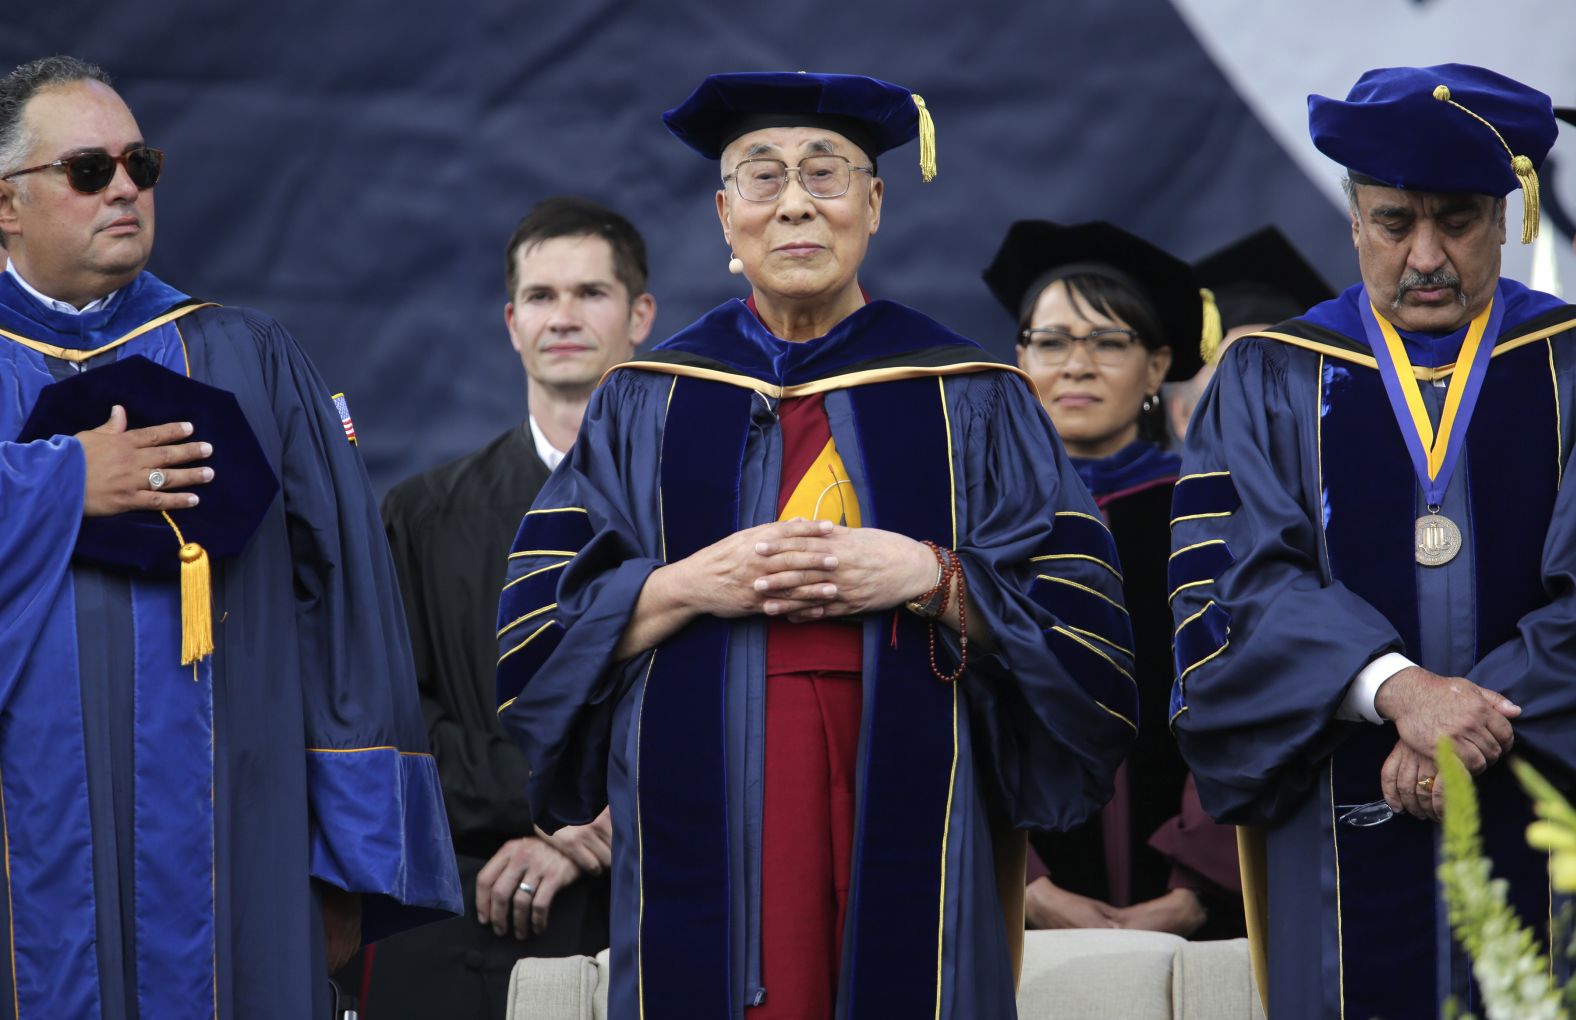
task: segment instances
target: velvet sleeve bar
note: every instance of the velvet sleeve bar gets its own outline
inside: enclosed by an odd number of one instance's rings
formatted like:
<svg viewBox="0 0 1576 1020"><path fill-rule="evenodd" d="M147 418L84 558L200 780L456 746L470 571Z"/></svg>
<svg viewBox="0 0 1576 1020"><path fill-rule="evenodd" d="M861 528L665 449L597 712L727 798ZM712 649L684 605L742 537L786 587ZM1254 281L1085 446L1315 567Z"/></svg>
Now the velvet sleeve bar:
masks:
<svg viewBox="0 0 1576 1020"><path fill-rule="evenodd" d="M256 316L249 322L273 379L270 388L284 443L281 482L295 583L309 776L313 876L364 896L363 935L370 940L461 909L460 888L436 770L427 748L396 575L359 452L347 440L328 388L288 335L273 321Z"/></svg>
<svg viewBox="0 0 1576 1020"><path fill-rule="evenodd" d="M528 795L536 824L546 831L592 821L607 803L607 762L613 709L648 655L618 665L611 659L649 574L663 563L657 473L660 444L660 400L665 399L671 380L621 371L595 392L573 448L548 481L523 521L511 552L500 601L498 687L501 721L525 752L532 771ZM627 421L649 427L625 427Z"/></svg>
<svg viewBox="0 0 1576 1020"><path fill-rule="evenodd" d="M954 429L958 433L959 553L968 582L970 623L988 633L995 652L971 643L965 687L977 738L987 743L978 756L981 769L989 772L1013 822L1022 828L1063 829L1086 819L1110 798L1113 775L1136 735L1138 697L1133 675L1131 627L1123 603L1120 566L1113 541L1093 501L1077 477L1042 407L1018 378L992 372L947 382L958 391Z"/></svg>
<svg viewBox="0 0 1576 1020"><path fill-rule="evenodd" d="M1189 427L1183 472L1174 493L1170 575L1176 666L1171 721L1205 807L1217 820L1247 825L1280 818L1315 781L1315 768L1352 724L1336 722L1336 712L1355 675L1378 654L1401 648L1399 635L1378 610L1330 578L1323 543L1319 434L1322 394L1318 355L1250 337L1232 346ZM1313 473L1303 474L1288 465L1313 465Z"/></svg>

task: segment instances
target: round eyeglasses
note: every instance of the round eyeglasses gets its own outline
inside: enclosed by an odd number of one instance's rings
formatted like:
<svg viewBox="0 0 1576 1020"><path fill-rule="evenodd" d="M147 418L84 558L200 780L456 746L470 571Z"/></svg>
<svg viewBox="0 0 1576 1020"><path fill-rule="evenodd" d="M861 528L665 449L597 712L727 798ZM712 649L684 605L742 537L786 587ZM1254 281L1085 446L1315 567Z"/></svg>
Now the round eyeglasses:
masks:
<svg viewBox="0 0 1576 1020"><path fill-rule="evenodd" d="M1061 329L1047 327L1026 329L1020 332L1020 344L1027 347L1031 359L1039 365L1048 368L1059 367L1069 359L1075 346L1084 343L1090 358L1096 365L1104 367L1125 367L1129 362L1130 353L1140 344L1134 331L1123 328L1108 328L1094 330L1081 337Z"/></svg>
<svg viewBox="0 0 1576 1020"><path fill-rule="evenodd" d="M117 165L124 166L131 181L141 191L154 186L160 177L164 155L162 151L147 147L136 147L116 157L104 152L90 152L80 153L51 162L7 173L0 178L4 180L53 168L64 168L68 183L73 190L85 194L96 194L106 189L114 178Z"/></svg>
<svg viewBox="0 0 1576 1020"><path fill-rule="evenodd" d="M807 156L796 166L789 166L779 159L749 159L738 164L733 172L723 178L724 184L732 180L741 199L754 202L775 201L784 191L790 172L797 172L803 189L814 198L829 199L840 197L848 192L854 172L872 174L872 167L855 166L844 156L833 154Z"/></svg>

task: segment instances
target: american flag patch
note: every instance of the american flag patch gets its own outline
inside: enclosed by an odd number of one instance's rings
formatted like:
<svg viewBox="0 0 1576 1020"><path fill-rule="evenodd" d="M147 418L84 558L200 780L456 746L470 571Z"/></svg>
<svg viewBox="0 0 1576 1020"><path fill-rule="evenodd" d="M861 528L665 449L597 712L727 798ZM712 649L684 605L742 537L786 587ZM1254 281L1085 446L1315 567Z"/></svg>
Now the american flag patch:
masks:
<svg viewBox="0 0 1576 1020"><path fill-rule="evenodd" d="M347 440L352 444L357 444L356 432L345 395L341 392L333 395L332 399L341 420Z"/></svg>

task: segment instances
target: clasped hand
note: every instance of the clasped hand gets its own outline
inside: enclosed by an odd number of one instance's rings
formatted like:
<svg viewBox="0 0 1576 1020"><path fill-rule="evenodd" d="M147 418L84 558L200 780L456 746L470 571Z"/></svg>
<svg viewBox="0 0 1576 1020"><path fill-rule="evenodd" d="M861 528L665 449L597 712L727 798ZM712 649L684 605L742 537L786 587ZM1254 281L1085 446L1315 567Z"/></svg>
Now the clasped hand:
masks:
<svg viewBox="0 0 1576 1020"><path fill-rule="evenodd" d="M697 552L688 563L692 598L698 611L727 619L760 613L797 622L884 610L912 599L934 586L937 568L933 554L923 545L901 534L872 528L853 528L797 518L741 531Z"/></svg>
<svg viewBox="0 0 1576 1020"><path fill-rule="evenodd" d="M1414 665L1398 672L1381 684L1374 703L1381 716L1395 723L1399 740L1381 768L1381 792L1390 807L1423 819L1439 820L1443 809L1443 792L1439 786L1434 758L1438 739L1448 737L1457 755L1471 774L1479 774L1500 759L1515 744L1511 720L1520 716L1522 709L1501 694L1479 686L1464 677L1444 677Z"/></svg>
<svg viewBox="0 0 1576 1020"><path fill-rule="evenodd" d="M1462 762L1471 773L1478 775L1510 749L1515 739L1510 721L1521 714L1521 709L1502 694L1482 688L1463 677L1440 676L1415 665L1398 671L1380 686L1374 704L1380 715L1394 723L1400 738L1416 753L1431 760L1439 737L1448 737Z"/></svg>

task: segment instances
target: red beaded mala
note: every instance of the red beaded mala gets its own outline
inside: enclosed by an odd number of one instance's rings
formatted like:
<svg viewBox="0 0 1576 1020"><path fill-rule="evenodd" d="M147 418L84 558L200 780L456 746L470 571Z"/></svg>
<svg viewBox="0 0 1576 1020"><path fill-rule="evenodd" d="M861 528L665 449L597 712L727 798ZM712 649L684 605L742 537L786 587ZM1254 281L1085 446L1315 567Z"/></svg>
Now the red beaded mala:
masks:
<svg viewBox="0 0 1576 1020"><path fill-rule="evenodd" d="M930 541L923 541L935 556L938 564L938 578L935 586L908 603L910 609L929 620L929 661L933 676L944 682L956 682L963 674L967 666L968 646L966 623L966 579L957 554ZM945 613L951 598L955 581L959 618L960 658L958 666L950 675L941 673L936 661L936 620Z"/></svg>

